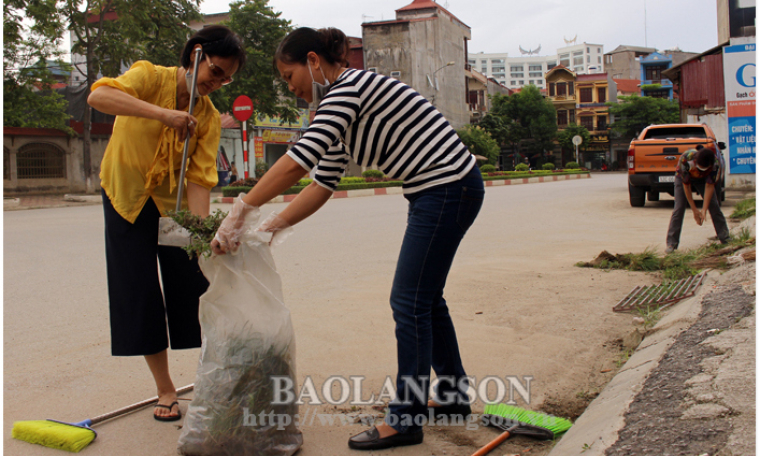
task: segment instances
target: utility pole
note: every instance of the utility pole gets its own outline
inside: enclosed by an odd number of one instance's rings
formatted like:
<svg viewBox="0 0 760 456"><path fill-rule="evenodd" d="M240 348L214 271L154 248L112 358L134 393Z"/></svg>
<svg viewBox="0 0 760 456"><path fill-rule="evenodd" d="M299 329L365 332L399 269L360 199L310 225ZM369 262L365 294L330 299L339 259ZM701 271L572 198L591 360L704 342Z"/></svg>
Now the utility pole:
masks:
<svg viewBox="0 0 760 456"><path fill-rule="evenodd" d="M647 21L646 4L646 0L644 0L644 23L645 43L645 47L648 47L647 32Z"/></svg>

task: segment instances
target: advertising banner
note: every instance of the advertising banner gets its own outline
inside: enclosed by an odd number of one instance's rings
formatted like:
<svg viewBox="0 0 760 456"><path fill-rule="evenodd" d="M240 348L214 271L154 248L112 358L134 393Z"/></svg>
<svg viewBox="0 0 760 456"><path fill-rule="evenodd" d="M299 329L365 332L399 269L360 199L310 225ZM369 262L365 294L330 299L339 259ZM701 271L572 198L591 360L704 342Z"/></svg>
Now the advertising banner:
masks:
<svg viewBox="0 0 760 456"><path fill-rule="evenodd" d="M725 86L729 141L729 165L728 169L731 174L755 174L756 152L756 70L755 57L756 43L725 46L723 52L724 82Z"/></svg>
<svg viewBox="0 0 760 456"><path fill-rule="evenodd" d="M263 159L264 157L264 142L262 137L256 136L254 138L254 150L255 158L258 159Z"/></svg>
<svg viewBox="0 0 760 456"><path fill-rule="evenodd" d="M254 118L254 126L260 128L275 128L306 129L309 125L309 111L305 109L299 109L299 116L296 123L281 123L281 119L277 117L262 116Z"/></svg>
<svg viewBox="0 0 760 456"><path fill-rule="evenodd" d="M299 135L298 131L290 130L275 130L265 129L262 133L262 138L263 142L268 143L295 143L298 141Z"/></svg>

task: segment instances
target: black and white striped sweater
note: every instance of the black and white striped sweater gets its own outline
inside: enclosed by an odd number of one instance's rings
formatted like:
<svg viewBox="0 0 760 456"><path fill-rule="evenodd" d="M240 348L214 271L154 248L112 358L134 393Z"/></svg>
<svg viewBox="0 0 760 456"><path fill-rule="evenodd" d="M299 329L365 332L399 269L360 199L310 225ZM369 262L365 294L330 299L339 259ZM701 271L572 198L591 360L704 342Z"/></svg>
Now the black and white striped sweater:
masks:
<svg viewBox="0 0 760 456"><path fill-rule="evenodd" d="M317 167L314 181L333 192L347 166L349 156L363 167L377 166L388 177L403 180L404 193L408 194L460 179L468 173L475 164L475 160L449 123L435 107L412 88L395 79L364 70L348 69L341 74L320 104L312 123L301 139L287 154L307 170Z"/></svg>

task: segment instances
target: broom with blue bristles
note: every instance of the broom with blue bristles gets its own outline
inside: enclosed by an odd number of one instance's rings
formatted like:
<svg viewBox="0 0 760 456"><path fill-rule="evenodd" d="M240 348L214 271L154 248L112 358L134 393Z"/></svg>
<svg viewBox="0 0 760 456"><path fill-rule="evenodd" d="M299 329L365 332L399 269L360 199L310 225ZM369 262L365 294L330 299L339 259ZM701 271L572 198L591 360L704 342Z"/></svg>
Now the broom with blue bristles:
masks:
<svg viewBox="0 0 760 456"><path fill-rule="evenodd" d="M157 396L114 411L76 423L70 423L53 420L38 420L14 422L12 437L16 439L49 447L74 452L78 452L84 448L97 437L97 433L90 426L128 413L158 402ZM191 384L176 390L178 395L192 390L195 385Z"/></svg>
<svg viewBox="0 0 760 456"><path fill-rule="evenodd" d="M484 456L503 442L513 435L521 435L544 440L555 438L569 429L573 425L569 420L504 404L487 404L482 417L483 425L495 427L504 431L499 436L477 451L471 456Z"/></svg>

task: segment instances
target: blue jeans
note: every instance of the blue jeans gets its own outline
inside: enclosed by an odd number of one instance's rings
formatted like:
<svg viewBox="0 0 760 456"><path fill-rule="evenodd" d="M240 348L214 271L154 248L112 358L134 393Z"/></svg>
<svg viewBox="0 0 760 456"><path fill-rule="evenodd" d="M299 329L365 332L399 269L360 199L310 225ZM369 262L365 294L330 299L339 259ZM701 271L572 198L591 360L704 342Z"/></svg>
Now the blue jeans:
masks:
<svg viewBox="0 0 760 456"><path fill-rule="evenodd" d="M439 379L436 395L437 402L466 401L466 391L469 386L461 360L455 331L443 293L446 280L460 242L475 219L482 205L485 192L481 174L476 165L463 179L406 196L409 202L407 227L399 256L390 299L396 328L398 367L396 400L392 401L386 423L400 432L413 432L421 428L423 418L427 416L427 398L429 393L431 366Z"/></svg>

